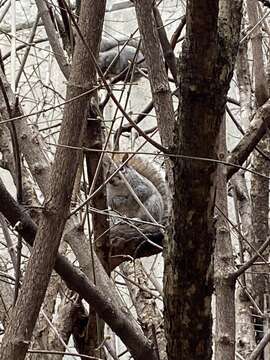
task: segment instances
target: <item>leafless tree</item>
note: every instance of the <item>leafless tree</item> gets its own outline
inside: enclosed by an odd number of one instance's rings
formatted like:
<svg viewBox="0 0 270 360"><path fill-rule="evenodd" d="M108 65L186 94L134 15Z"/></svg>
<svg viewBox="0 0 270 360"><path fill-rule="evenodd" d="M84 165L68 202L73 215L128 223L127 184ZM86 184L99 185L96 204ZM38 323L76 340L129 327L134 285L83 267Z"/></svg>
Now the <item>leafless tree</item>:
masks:
<svg viewBox="0 0 270 360"><path fill-rule="evenodd" d="M71 5L65 0L50 1L36 0L37 14L30 28L17 24L23 31L15 36L18 46L14 48L14 21L9 27L2 26L3 40L11 39L11 51L2 52L0 74L0 164L11 176L16 188L17 200L13 199L6 181L0 181L0 223L3 235L0 269L0 319L3 329L0 359L58 359L68 354L82 358L117 359L126 352L136 359L212 359L213 342L215 359L269 358L269 282L268 278L269 140L269 53L268 1L234 0L187 0L185 5L176 6L177 17L171 38L167 30L168 23L162 12L162 2L139 0L114 4L106 9L116 12L123 8L128 13L131 7L136 15L138 31L117 39L102 33L107 1L81 0ZM143 153L151 159L158 158L163 163L170 192L168 199L170 211L169 221L158 224L120 216L121 222L110 221L106 196L105 158L124 152L123 165L136 153ZM137 115L130 112L128 106L133 89L137 81L150 83L151 99ZM164 257L164 290L154 271L162 250ZM135 130L137 150L129 151L122 145L128 135L132 139ZM241 136L227 149L226 140L232 131L236 135L235 124ZM149 270L139 258L151 256L155 258ZM13 12L14 1L0 7L3 18L10 7ZM109 107L114 108L114 114L108 123L107 112ZM20 68L13 67L17 50ZM117 337L124 343L120 355ZM229 88L239 99L228 97ZM148 123L152 114L156 119L156 124ZM66 85L65 96L58 82ZM71 336L77 353L71 349ZM228 202L227 184L232 201ZM147 128L141 125L144 120L148 121Z"/></svg>

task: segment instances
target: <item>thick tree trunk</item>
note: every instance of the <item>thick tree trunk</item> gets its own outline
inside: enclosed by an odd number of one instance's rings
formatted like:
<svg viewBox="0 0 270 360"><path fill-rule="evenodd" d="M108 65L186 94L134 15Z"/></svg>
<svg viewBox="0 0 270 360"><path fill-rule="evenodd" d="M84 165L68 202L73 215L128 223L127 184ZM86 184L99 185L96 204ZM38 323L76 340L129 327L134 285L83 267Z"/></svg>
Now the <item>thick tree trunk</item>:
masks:
<svg viewBox="0 0 270 360"><path fill-rule="evenodd" d="M164 280L165 290L165 322L168 345L168 359L190 359L191 353L193 359L211 359L212 350L211 335L212 330L211 299L213 289L212 278L212 266L211 261L213 253L214 241L213 211L215 195L215 175L216 167L213 163L176 159L174 163L173 172L175 191L173 195L173 227L170 240L166 243ZM218 1L204 1L196 4L191 1L187 1L187 36L181 59L181 75L179 120L175 134L176 153L180 154L210 158L216 158L216 146L221 118L217 107L213 77L217 56L217 35Z"/></svg>
<svg viewBox="0 0 270 360"><path fill-rule="evenodd" d="M107 217L102 214L92 212L93 236L94 234L92 245L89 240L89 245L95 248L97 254L104 268L109 274L110 270L110 246ZM103 341L103 332L104 322L98 316L94 309L90 308L87 327L85 334L82 353L91 356L103 357L103 348L99 346ZM93 91L89 97L89 109L86 130L84 140L84 146L95 149L102 150L102 123L99 115L97 91ZM97 60L98 56L100 43L100 35L103 25L103 15L106 4L106 0L94 2L92 10L89 14L88 21L93 24L95 31L91 31L88 37L89 41L87 43ZM85 152L88 180L92 192L97 188L103 184L104 180L102 162L100 162L101 153L95 152ZM103 187L91 201L91 205L96 209L103 210L107 208L106 197L106 189ZM96 68L93 63L89 68L90 78L89 87L94 88L97 84ZM96 284L96 275L94 278Z"/></svg>
<svg viewBox="0 0 270 360"><path fill-rule="evenodd" d="M171 360L188 359L204 360L210 360L212 356L212 331L211 298L213 289L212 278L212 262L215 234L213 216L216 186L216 166L212 161L184 160L180 158L174 160L173 174L174 182L172 231L165 248L165 269L164 273L165 289L165 322L168 345L168 356ZM186 37L180 61L180 99L179 116L175 132L175 154L200 157L217 159L217 145L220 125L234 65L239 39L241 1L198 1L189 0L187 4L187 20Z"/></svg>

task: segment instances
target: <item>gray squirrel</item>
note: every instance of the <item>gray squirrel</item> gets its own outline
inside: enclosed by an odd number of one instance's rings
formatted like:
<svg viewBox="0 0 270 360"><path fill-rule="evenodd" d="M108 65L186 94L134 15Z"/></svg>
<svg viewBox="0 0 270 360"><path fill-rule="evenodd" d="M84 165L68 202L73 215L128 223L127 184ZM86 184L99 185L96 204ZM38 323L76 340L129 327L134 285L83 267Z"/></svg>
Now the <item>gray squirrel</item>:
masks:
<svg viewBox="0 0 270 360"><path fill-rule="evenodd" d="M109 67L109 75L116 75L122 72L134 59L136 55L138 43L135 39L130 39L126 38L117 40L115 39L102 38L98 60L99 66L104 73ZM136 59L136 63L141 63L144 58L142 52L138 51ZM125 46L123 45L128 42ZM138 64L137 66L142 67Z"/></svg>
<svg viewBox="0 0 270 360"><path fill-rule="evenodd" d="M138 156L133 156L123 167L109 182L107 185L107 196L108 204L111 208L113 210L120 214L129 218L135 218L147 221L152 221L151 216L160 224L165 224L168 216L168 191L166 183L159 169L158 169L148 161ZM109 158L107 158L107 177L113 173L116 169ZM124 181L123 176L143 205L151 215L150 217L145 210L138 203L136 199ZM118 166L123 162L123 155L120 156L116 155L113 159L114 163Z"/></svg>

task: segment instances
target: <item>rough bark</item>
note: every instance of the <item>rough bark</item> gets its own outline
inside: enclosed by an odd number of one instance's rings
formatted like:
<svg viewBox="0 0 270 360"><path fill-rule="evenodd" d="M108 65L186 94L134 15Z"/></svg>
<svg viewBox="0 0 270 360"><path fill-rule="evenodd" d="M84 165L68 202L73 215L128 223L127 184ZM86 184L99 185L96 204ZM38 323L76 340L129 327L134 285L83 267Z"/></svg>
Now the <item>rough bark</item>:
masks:
<svg viewBox="0 0 270 360"><path fill-rule="evenodd" d="M247 45L247 41L244 41L239 47L236 66L236 72L238 84L239 91L240 105L240 114L241 124L244 130L248 128L250 123L252 111L251 94L251 80L248 60L247 49L248 51Z"/></svg>
<svg viewBox="0 0 270 360"><path fill-rule="evenodd" d="M215 354L215 360L230 360L234 358L235 352L235 279L231 276L234 270L232 244L231 245L230 229L226 219L228 216L227 191L227 183L225 174L221 165L219 165L217 172L216 214L217 216L217 222L216 227L217 231L215 253L214 270L216 303ZM226 146L226 136L225 115L223 121L220 133L218 158L221 160L226 158L227 149Z"/></svg>
<svg viewBox="0 0 270 360"><path fill-rule="evenodd" d="M44 197L48 190L50 175L50 163L46 154L46 146L42 138L34 126L29 126L26 118L22 118L16 122L16 128L19 146L22 153L29 167L30 172L36 180ZM11 108L13 108L16 102L16 98L6 77L1 68L0 69L0 76ZM4 99L1 95L0 100L0 106L1 120L5 121L9 118ZM2 130L6 135L5 125ZM11 167L10 170L14 171L13 174L15 174L15 172ZM20 115L23 115L22 111Z"/></svg>
<svg viewBox="0 0 270 360"><path fill-rule="evenodd" d="M252 223L254 231L254 241L252 244L256 249L260 248L266 240L269 233L268 217L269 211L269 177L269 162L255 151L252 158L252 169L261 174L265 175L265 178L252 174L251 179L251 187L250 191L251 199L251 205L253 210L252 219ZM264 61L261 26L257 26L253 31L251 40L254 63L255 98L258 106L262 106L269 97L269 92L265 70ZM269 312L268 303L266 309L264 309L265 303L264 298L269 296L269 280L267 276L263 276L261 272L268 271L268 265L262 266L252 266L254 272L253 277L253 292L256 303L262 314ZM258 4L248 0L247 4L248 15L250 24L253 28L259 21L258 10ZM260 147L265 154L269 156L270 144L268 136L265 136L260 143ZM256 313L256 322L261 325L264 321L259 316L261 315ZM257 333L256 339L262 339L262 333ZM269 249L265 255L266 257L269 253ZM267 317L264 324L267 325Z"/></svg>
<svg viewBox="0 0 270 360"><path fill-rule="evenodd" d="M213 220L213 212L215 199L216 177L216 166L212 163L175 159L173 169L173 177L175 188L173 196L173 213L171 239L166 242L164 279L165 285L165 326L167 334L168 348L168 358L173 359L190 359L191 353L193 359L211 359L212 353L211 337L212 333L211 298L213 290L211 260L213 253L215 234ZM233 71L239 40L241 16L241 1L199 1L187 1L187 14L186 37L182 52L180 70L180 100L179 115L175 130L175 153L190 156L217 158L217 144L220 125L226 100L226 96Z"/></svg>
<svg viewBox="0 0 270 360"><path fill-rule="evenodd" d="M211 359L211 329L212 325L211 314L212 279L211 258L213 251L214 229L210 222L213 211L215 190L214 183L215 166L211 164L205 164L179 160L174 162L173 172L175 188L173 196L173 226L170 242L166 243L164 280L165 290L165 326L168 345L167 350L169 359L189 359L192 352L194 359ZM180 92L181 100L175 140L177 154L191 155L195 156L216 157L214 149L219 126L218 119L215 113L217 106L214 101L212 80L217 58L217 30L218 2L200 2L200 6L190 1L187 4L187 33L181 59L180 80ZM205 138L214 140L210 143L205 142ZM208 126L211 120L213 129ZM209 109L214 109L211 115ZM204 107L203 101L208 105ZM204 31L198 30L203 27Z"/></svg>
<svg viewBox="0 0 270 360"><path fill-rule="evenodd" d="M64 53L63 49L60 44L59 39L56 32L48 7L45 0L36 0L36 4L44 25L48 38L58 64L64 76L68 79L70 74L70 68Z"/></svg>
<svg viewBox="0 0 270 360"><path fill-rule="evenodd" d="M54 264L65 223L68 215L72 192L79 159L79 152L65 147L59 147L56 151L55 158L52 169L52 176L48 194L35 241L20 293L9 324L4 336L1 349L2 360L23 359L29 346L32 333L46 290ZM79 97L88 86L89 75L89 55L82 41L78 40L75 49L70 80L67 90L67 99L78 97L76 101L66 104L59 139L59 144L74 147L81 147L85 126L87 110L87 98L83 96ZM93 26L88 21L88 17L93 8L93 1L85 1L83 11L80 16L79 25L87 42Z"/></svg>
<svg viewBox="0 0 270 360"><path fill-rule="evenodd" d="M252 225L252 212L250 199L245 178L244 171L240 170L230 179L231 190L232 190L238 228L238 233L240 256L241 264L249 260L251 252L248 243L252 243L254 235ZM246 288L249 292L251 288L251 278L250 274L243 273L237 284L235 301L236 311L236 352L245 358L249 356L255 345L255 337L250 310L252 306L250 300L245 291ZM239 89L240 107L240 121L244 130L248 129L252 115L253 102L251 100L251 76L249 67L248 52L248 41L246 40L240 44L238 54L236 71ZM244 16L243 21L246 21ZM242 22L242 29L244 25Z"/></svg>
<svg viewBox="0 0 270 360"><path fill-rule="evenodd" d="M162 52L155 20L153 12L153 2L150 0L136 0L134 1L137 19L142 41L143 50L149 74L149 78L156 116L162 144L167 147L171 144L173 132L174 116L173 106L171 92L169 86L168 78L166 73L165 64L162 56Z"/></svg>
<svg viewBox="0 0 270 360"><path fill-rule="evenodd" d="M236 293L236 349L238 353L244 357L249 356L255 345L255 336L253 322L250 309L252 308L252 304L246 292L250 292L252 287L251 275L243 273L239 280ZM242 264L245 262L250 260L251 254L251 250L249 244L253 243L254 235L252 224L252 212L250 199L244 174L244 172L240 171L233 176L231 180L231 184L233 188L236 216L237 219L239 214L238 232L240 255L240 260Z"/></svg>
<svg viewBox="0 0 270 360"><path fill-rule="evenodd" d="M251 205L253 210L252 215L252 223L254 232L253 243L254 248L259 249L266 240L269 235L269 227L268 223L269 209L269 180L252 174L251 181L251 187L250 191L251 201ZM267 275L262 275L263 271L266 274L269 270L269 265L265 264L266 265L253 266L252 271L254 272L253 276L253 295L256 302L262 313L265 311L267 318L268 306L264 310L264 297L269 295L269 279ZM259 173L269 177L269 162L264 159L260 154L254 153L252 160L252 169ZM266 154L270 155L270 145L269 138L265 137L260 143L260 147ZM265 258L268 258L269 254L269 249L264 254ZM263 324L263 319L257 318L259 324ZM256 338L260 339L262 334L258 333ZM258 316L259 314L255 311Z"/></svg>

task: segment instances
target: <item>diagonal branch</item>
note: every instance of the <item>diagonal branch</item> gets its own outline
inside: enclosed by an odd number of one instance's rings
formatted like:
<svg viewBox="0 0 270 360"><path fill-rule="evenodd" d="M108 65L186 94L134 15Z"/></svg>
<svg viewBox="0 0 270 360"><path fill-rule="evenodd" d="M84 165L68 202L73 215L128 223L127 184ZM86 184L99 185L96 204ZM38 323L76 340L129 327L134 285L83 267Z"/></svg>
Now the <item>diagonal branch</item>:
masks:
<svg viewBox="0 0 270 360"><path fill-rule="evenodd" d="M262 339L250 355L249 360L255 360L259 358L259 356L263 351L265 347L269 342L270 340L270 331L268 331L264 336Z"/></svg>
<svg viewBox="0 0 270 360"><path fill-rule="evenodd" d="M242 165L247 159L258 143L262 138L266 132L266 130L270 125L270 100L269 100L259 108L250 124L248 129L243 137L234 149L233 149L228 158L227 161L236 165ZM229 180L233 174L238 170L234 167L227 167L227 180Z"/></svg>
<svg viewBox="0 0 270 360"><path fill-rule="evenodd" d="M53 23L45 0L36 0L36 4L40 15L42 19L48 38L58 64L62 72L66 79L68 79L70 74L70 68L60 43Z"/></svg>
<svg viewBox="0 0 270 360"><path fill-rule="evenodd" d="M149 357L149 360L154 359L151 347L149 343L142 333L140 328L127 311L123 310L123 306L119 306L118 302L112 294L113 287L110 282L107 278L107 285L100 277L99 287L90 282L86 275L76 268L62 255L58 254L56 258L55 267L56 271L71 289L75 291L93 307L99 315L121 339L128 348L135 359L145 359L144 356ZM28 244L33 245L37 230L37 226L27 214L23 208L19 206L5 188L0 180L0 210L13 227L20 222L19 232ZM105 272L100 264L97 273ZM99 263L97 258L95 258L95 266L98 266Z"/></svg>
<svg viewBox="0 0 270 360"><path fill-rule="evenodd" d="M2 360L20 360L24 358L30 344L32 334L46 291L53 268L61 238L69 211L72 192L79 161L80 152L62 147L58 147L55 154L55 158L52 168L49 190L42 216L31 255L28 264L19 296L13 310L12 317L7 328L2 342L1 351ZM85 129L88 99L80 96L89 86L88 82L91 75L89 69L93 64L87 53L83 42L79 39L75 49L71 73L69 78L70 82L67 88L67 99L78 97L75 102L66 104L59 139L59 144L81 147ZM101 35L105 10L105 2L97 4L92 1L84 1L79 23L86 41L91 39L93 28ZM97 25L88 20L90 12L96 13Z"/></svg>
<svg viewBox="0 0 270 360"><path fill-rule="evenodd" d="M149 78L155 111L158 125L160 132L162 144L166 147L172 144L172 140L174 121L174 113L171 93L165 66L162 54L155 18L154 18L152 2L150 1L135 0L134 2L138 24L142 40L143 50L149 74Z"/></svg>

